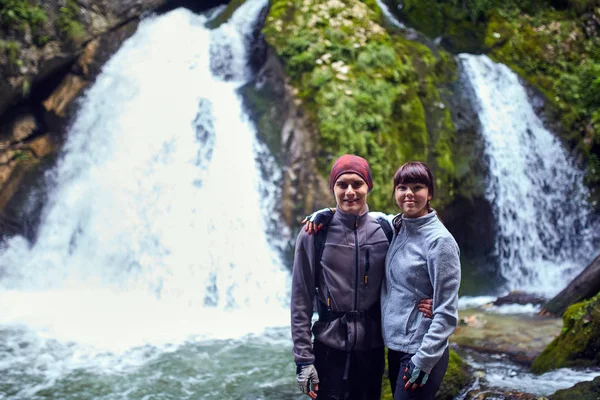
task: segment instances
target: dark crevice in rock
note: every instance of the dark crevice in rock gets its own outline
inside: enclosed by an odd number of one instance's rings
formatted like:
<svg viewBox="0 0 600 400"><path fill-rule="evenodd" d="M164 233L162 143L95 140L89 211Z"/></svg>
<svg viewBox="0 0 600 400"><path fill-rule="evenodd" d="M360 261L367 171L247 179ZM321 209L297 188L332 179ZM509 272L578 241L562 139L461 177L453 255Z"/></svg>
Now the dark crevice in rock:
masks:
<svg viewBox="0 0 600 400"><path fill-rule="evenodd" d="M163 14L178 8L182 7L186 8L195 13L200 13L208 10L217 6L226 4L230 1L224 0L205 0L200 2L195 0L173 0L175 1L170 1L155 10L156 14Z"/></svg>

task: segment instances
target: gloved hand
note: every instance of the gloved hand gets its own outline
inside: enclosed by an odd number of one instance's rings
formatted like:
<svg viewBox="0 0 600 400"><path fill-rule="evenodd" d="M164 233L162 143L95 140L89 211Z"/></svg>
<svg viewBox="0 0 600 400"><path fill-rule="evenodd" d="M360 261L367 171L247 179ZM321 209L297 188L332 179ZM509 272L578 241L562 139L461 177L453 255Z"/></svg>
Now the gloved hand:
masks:
<svg viewBox="0 0 600 400"><path fill-rule="evenodd" d="M405 390L411 390L413 391L425 385L429 377L429 374L424 372L420 368L415 366L415 365L412 361L409 361L409 365L405 368L403 380L407 383L404 385Z"/></svg>
<svg viewBox="0 0 600 400"><path fill-rule="evenodd" d="M319 380L317 372L313 364L307 365L297 365L297 382L302 392L315 399L317 395L318 387ZM313 388L310 388L312 384Z"/></svg>
<svg viewBox="0 0 600 400"><path fill-rule="evenodd" d="M316 211L309 215L305 217L301 223L306 225L304 229L309 235L313 233L317 234L324 224L328 224L333 216L335 209L327 208L323 208L323 209Z"/></svg>

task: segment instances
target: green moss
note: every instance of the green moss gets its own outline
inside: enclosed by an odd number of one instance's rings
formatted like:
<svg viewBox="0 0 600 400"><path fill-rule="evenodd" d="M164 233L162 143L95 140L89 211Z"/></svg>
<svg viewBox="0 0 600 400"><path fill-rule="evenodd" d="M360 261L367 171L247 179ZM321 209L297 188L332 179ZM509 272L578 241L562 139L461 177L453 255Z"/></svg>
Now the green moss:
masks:
<svg viewBox="0 0 600 400"><path fill-rule="evenodd" d="M319 170L326 178L332 161L344 152L358 154L370 160L375 188L368 200L372 208L391 211L391 176L401 164L412 159L427 161L446 184L453 174L453 165L451 151L454 129L437 91L437 85L453 78L451 57L433 53L427 47L410 42L399 36L392 37L380 26L381 12L373 1L363 1L272 0L264 31L266 39L283 61L286 74L297 91L311 122L317 129L321 151L317 161ZM447 200L440 196L440 202Z"/></svg>
<svg viewBox="0 0 600 400"><path fill-rule="evenodd" d="M15 41L6 41L3 45L4 52L10 63L16 66L19 66L20 58L20 53L21 47L19 42Z"/></svg>
<svg viewBox="0 0 600 400"><path fill-rule="evenodd" d="M0 22L3 27L22 29L25 25L29 25L31 28L35 28L44 23L47 19L47 15L43 9L33 1L23 0L0 0Z"/></svg>
<svg viewBox="0 0 600 400"><path fill-rule="evenodd" d="M600 377L596 377L593 381L589 382L581 382L570 388L566 389L559 390L550 396L550 400L571 400L575 399L580 400L598 400L600 397Z"/></svg>
<svg viewBox="0 0 600 400"><path fill-rule="evenodd" d="M22 150L16 150L13 155L12 160L19 161L27 161L31 159L31 155L30 152L20 151Z"/></svg>
<svg viewBox="0 0 600 400"><path fill-rule="evenodd" d="M441 385L435 397L436 400L452 400L470 383L471 379L468 366L454 350L450 349L450 354L448 368ZM382 393L381 400L391 400L393 399L388 377L387 350L386 348L386 360L385 371L382 386Z"/></svg>
<svg viewBox="0 0 600 400"><path fill-rule="evenodd" d="M84 40L87 34L82 23L78 21L77 17L79 13L79 7L75 1L76 0L67 0L66 5L60 8L58 17L56 21L56 26L59 31L68 38L76 42L80 42Z"/></svg>
<svg viewBox="0 0 600 400"><path fill-rule="evenodd" d="M554 369L564 367L586 367L600 365L600 293L592 299L570 306L563 316L563 332L533 361L532 372L541 373Z"/></svg>
<svg viewBox="0 0 600 400"><path fill-rule="evenodd" d="M448 368L443 380L441 386L436 395L435 400L451 400L457 397L457 396L464 388L468 386L471 381L471 377L468 366L460 357L458 354L451 349Z"/></svg>

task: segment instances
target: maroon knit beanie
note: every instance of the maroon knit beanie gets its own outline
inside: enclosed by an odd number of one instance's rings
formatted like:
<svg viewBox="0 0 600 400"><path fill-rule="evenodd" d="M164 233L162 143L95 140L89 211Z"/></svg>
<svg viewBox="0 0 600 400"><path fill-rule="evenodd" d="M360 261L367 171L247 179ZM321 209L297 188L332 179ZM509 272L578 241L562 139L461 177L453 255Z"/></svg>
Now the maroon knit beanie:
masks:
<svg viewBox="0 0 600 400"><path fill-rule="evenodd" d="M356 173L367 183L370 192L373 187L371 172L368 162L364 158L354 155L347 154L338 158L334 163L331 170L329 183L330 189L333 193L334 184L341 175L347 173Z"/></svg>

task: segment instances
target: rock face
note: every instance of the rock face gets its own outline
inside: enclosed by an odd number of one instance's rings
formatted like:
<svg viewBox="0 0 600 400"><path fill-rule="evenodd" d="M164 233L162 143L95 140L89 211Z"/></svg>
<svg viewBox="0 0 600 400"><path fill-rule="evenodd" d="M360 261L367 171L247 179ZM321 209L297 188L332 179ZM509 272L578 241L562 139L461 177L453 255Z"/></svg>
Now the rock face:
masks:
<svg viewBox="0 0 600 400"><path fill-rule="evenodd" d="M284 73L282 62L272 51L268 51L267 57L255 80L241 89L245 105L257 127L259 135L275 156L283 172L282 214L288 226L297 226L303 217L316 209L331 205L334 201L328 189L328 184L318 172L314 156L317 152L317 143L314 132L300 102L296 99L294 89L290 86Z"/></svg>
<svg viewBox="0 0 600 400"><path fill-rule="evenodd" d="M0 39L2 50L0 54L0 74L4 79L0 83L0 116L4 113L9 105L19 101L29 94L30 90L37 84L71 63L80 55L87 42L140 16L144 11L151 10L165 3L167 0L130 0L120 1L108 0L91 2L86 0L49 0L38 6L34 5L20 6L27 7L26 12L21 13L9 9L9 4L1 15L6 15L11 11L17 15L9 19L3 17Z"/></svg>
<svg viewBox="0 0 600 400"><path fill-rule="evenodd" d="M541 373L554 369L564 367L588 367L600 365L600 293L589 300L570 306L563 315L563 329L561 334L551 343L545 349L535 360L532 366L532 372Z"/></svg>

